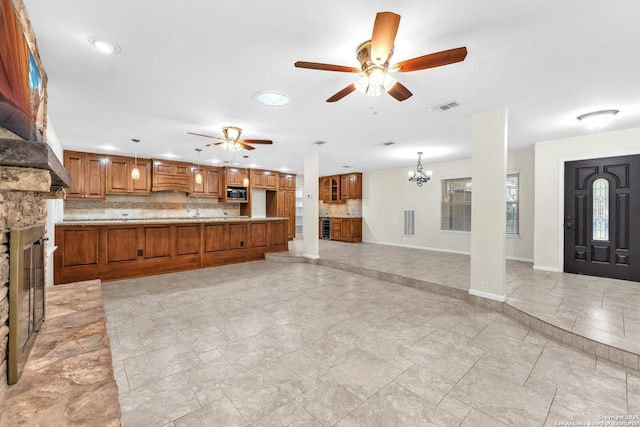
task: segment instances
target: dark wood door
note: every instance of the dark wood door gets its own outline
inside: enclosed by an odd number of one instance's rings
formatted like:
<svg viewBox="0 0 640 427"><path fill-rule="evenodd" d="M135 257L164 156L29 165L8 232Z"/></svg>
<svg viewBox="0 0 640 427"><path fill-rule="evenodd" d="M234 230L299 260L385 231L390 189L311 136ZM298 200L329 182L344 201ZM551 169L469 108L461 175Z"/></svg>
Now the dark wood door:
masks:
<svg viewBox="0 0 640 427"><path fill-rule="evenodd" d="M640 155L628 156L566 162L565 168L564 247L564 272L640 281L640 222L638 218L640 214Z"/></svg>

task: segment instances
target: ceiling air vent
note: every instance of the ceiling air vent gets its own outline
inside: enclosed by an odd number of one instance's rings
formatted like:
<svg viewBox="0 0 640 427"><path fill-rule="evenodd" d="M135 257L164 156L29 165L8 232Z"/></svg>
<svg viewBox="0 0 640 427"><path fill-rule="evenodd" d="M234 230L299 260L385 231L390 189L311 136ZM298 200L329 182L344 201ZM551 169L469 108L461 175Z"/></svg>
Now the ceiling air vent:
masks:
<svg viewBox="0 0 640 427"><path fill-rule="evenodd" d="M313 143L315 145L322 145L327 143L326 141L322 141L320 140Z"/></svg>
<svg viewBox="0 0 640 427"><path fill-rule="evenodd" d="M458 103L454 101L451 102L447 103L433 107L428 110L432 112L433 113L435 113L447 111L454 108L459 107Z"/></svg>
<svg viewBox="0 0 640 427"><path fill-rule="evenodd" d="M395 142L389 141L387 142L385 142L380 145L386 146L390 146L395 144Z"/></svg>

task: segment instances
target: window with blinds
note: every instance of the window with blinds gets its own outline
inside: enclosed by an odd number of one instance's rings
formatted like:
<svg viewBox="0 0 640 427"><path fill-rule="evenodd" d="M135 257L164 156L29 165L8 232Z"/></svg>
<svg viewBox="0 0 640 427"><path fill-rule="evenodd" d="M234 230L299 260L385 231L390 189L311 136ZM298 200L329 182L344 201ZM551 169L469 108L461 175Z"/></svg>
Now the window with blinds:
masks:
<svg viewBox="0 0 640 427"><path fill-rule="evenodd" d="M472 184L471 178L460 178L456 179L443 180L441 215L441 230L456 231L471 231ZM506 196L506 233L515 235L519 234L519 174L516 173L507 175Z"/></svg>
<svg viewBox="0 0 640 427"><path fill-rule="evenodd" d="M471 178L461 178L459 179L442 180L443 190L442 210L441 221L441 230L460 231L471 231L471 211L472 189Z"/></svg>
<svg viewBox="0 0 640 427"><path fill-rule="evenodd" d="M506 216L506 233L515 235L519 234L519 174L507 174L506 201L507 205L506 207L507 211Z"/></svg>

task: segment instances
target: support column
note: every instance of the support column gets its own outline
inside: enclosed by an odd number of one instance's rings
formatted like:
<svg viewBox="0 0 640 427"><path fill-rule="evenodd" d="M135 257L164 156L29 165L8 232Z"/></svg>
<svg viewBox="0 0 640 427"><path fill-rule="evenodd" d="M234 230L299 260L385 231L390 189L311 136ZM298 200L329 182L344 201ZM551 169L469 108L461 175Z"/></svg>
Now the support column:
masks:
<svg viewBox="0 0 640 427"><path fill-rule="evenodd" d="M304 182L303 205L303 224L304 258L319 259L319 238L318 229L319 207L318 181L319 177L319 157L317 153L304 155Z"/></svg>
<svg viewBox="0 0 640 427"><path fill-rule="evenodd" d="M507 108L501 108L472 116L472 205L471 238L471 267L470 294L502 302L506 301L506 184L507 162Z"/></svg>

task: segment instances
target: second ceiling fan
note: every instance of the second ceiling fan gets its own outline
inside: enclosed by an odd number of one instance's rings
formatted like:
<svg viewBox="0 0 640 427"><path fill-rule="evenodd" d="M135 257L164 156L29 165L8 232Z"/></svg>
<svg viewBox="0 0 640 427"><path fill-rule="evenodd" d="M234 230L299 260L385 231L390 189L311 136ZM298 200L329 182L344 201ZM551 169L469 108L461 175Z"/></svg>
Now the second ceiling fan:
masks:
<svg viewBox="0 0 640 427"><path fill-rule="evenodd" d="M384 91L399 101L407 99L413 95L408 89L388 73L391 72L408 72L437 67L463 61L467 54L466 47L462 47L438 52L399 62L389 67L389 62L393 54L394 41L399 27L400 15L390 12L379 12L376 16L371 39L361 44L357 50L357 58L360 63L360 68L329 64L299 61L295 63L294 67L330 71L360 73L359 79L330 97L326 102L336 102L357 89L361 92L371 96L378 96Z"/></svg>
<svg viewBox="0 0 640 427"><path fill-rule="evenodd" d="M273 144L273 141L269 140L262 140L250 139L240 140L240 136L242 132L241 128L233 126L223 127L224 137L217 137L199 133L187 132L188 134L210 138L220 140L220 142L207 144L207 146L213 146L222 145L222 148L228 151L238 151L242 149L251 150L256 149L249 144Z"/></svg>

